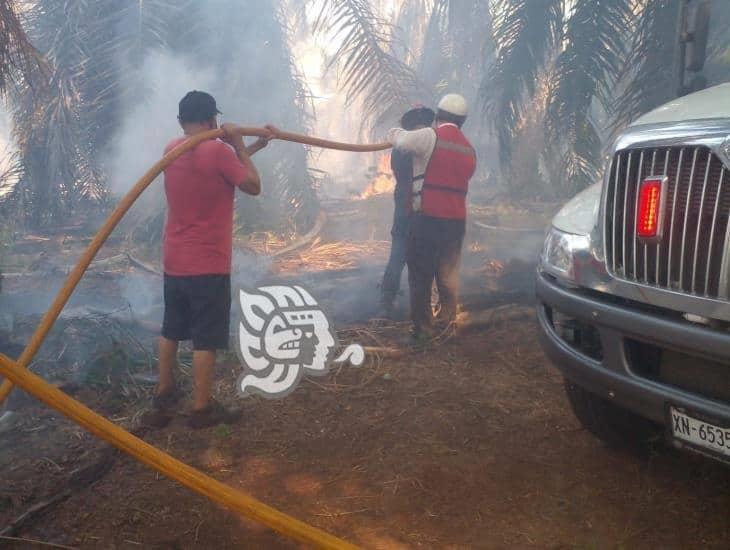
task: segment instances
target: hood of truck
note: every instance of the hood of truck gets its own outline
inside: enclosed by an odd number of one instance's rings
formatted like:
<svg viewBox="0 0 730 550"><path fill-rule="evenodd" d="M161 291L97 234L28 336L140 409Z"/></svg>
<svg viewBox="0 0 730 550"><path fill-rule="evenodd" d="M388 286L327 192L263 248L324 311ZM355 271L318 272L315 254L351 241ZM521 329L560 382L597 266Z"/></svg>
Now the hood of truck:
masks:
<svg viewBox="0 0 730 550"><path fill-rule="evenodd" d="M631 126L636 126L650 124L657 124L705 119L730 118L730 83L724 83L671 101L649 112L633 122Z"/></svg>

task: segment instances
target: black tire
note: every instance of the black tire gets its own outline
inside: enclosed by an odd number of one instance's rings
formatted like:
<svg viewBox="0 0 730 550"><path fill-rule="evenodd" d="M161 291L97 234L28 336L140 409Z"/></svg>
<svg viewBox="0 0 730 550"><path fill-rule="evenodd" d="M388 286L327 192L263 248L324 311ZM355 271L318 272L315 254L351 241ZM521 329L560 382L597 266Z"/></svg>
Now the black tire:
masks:
<svg viewBox="0 0 730 550"><path fill-rule="evenodd" d="M610 447L644 451L648 450L659 438L661 431L659 426L588 391L565 378L565 390L574 413L582 425L595 436Z"/></svg>

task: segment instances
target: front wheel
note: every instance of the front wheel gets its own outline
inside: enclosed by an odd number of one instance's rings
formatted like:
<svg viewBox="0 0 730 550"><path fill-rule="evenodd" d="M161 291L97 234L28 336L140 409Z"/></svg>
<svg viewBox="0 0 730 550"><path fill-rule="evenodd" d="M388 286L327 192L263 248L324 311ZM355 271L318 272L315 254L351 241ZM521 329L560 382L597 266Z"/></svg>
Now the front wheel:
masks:
<svg viewBox="0 0 730 550"><path fill-rule="evenodd" d="M565 378L565 390L574 413L582 425L595 436L611 447L626 448L637 450L645 450L649 448L651 442L659 436L661 430L656 424L614 404L586 390Z"/></svg>

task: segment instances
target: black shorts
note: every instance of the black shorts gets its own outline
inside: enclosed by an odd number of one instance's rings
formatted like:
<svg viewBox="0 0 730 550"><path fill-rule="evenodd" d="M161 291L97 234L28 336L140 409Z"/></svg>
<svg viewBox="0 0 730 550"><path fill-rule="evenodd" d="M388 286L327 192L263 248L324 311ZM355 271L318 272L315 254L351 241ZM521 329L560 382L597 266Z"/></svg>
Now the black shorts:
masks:
<svg viewBox="0 0 730 550"><path fill-rule="evenodd" d="M175 341L192 340L194 350L203 351L211 351L228 348L231 299L230 275L173 276L164 274L164 295L165 309L161 335L165 338Z"/></svg>

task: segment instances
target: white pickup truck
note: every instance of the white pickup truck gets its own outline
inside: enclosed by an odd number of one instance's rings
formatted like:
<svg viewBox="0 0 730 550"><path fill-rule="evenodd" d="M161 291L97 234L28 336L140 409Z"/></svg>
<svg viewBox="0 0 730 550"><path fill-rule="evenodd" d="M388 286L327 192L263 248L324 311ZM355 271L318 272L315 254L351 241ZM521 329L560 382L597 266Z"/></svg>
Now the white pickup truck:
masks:
<svg viewBox="0 0 730 550"><path fill-rule="evenodd" d="M545 351L564 374L566 390L574 412L585 428L610 444L642 443L662 432L671 443L730 463L730 84L722 84L673 101L641 117L620 135L613 147L610 165L602 180L574 197L553 219L540 260L536 286L539 318Z"/></svg>

